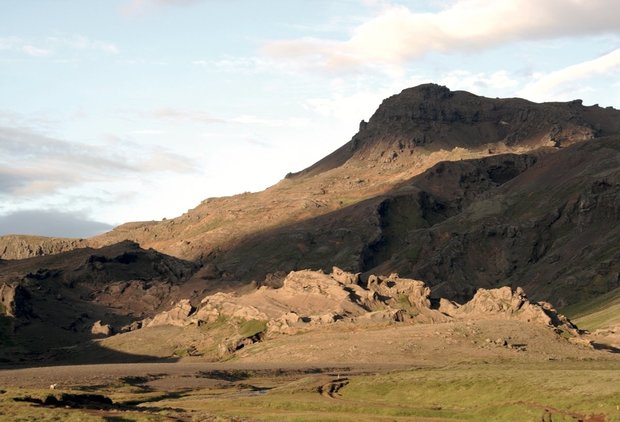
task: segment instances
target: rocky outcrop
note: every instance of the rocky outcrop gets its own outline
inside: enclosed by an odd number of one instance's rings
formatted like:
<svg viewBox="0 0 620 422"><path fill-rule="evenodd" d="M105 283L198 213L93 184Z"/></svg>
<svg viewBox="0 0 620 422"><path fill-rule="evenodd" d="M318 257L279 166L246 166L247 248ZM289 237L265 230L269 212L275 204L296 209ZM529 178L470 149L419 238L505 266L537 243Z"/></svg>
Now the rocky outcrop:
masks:
<svg viewBox="0 0 620 422"><path fill-rule="evenodd" d="M523 289L519 287L514 290L507 286L495 289L479 289L471 300L463 305L441 308L439 309L452 317L464 319L515 319L530 323L534 323L562 329L577 335L579 330L565 317L557 312L553 306L546 302L531 302L527 297Z"/></svg>
<svg viewBox="0 0 620 422"><path fill-rule="evenodd" d="M188 299L183 299L174 305L172 309L165 311L154 316L151 321L145 324L146 327L153 327L163 325L183 326L188 324L187 323L188 318L197 310L193 307Z"/></svg>
<svg viewBox="0 0 620 422"><path fill-rule="evenodd" d="M549 304L531 302L520 287L513 291L509 286L496 289L480 289L470 301L462 305L444 299L431 301L431 290L424 282L400 277L396 274L388 276L370 276L365 286L360 283L352 283L358 276L335 268L332 274L308 270L292 272L284 279L282 287L275 289L264 286L246 295L219 293L205 297L195 311L187 301L180 301L170 310L157 315L150 321L143 321L146 327L166 324L179 326L208 324L223 319L240 325L246 321L264 321L266 329L260 338L285 334L293 334L301 330L307 330L326 325L341 324L377 325L399 323L410 323L425 324L458 320L511 319L549 327L578 336L579 332L576 327ZM227 341L226 350L236 347L243 341L257 341L245 337L239 338L235 337Z"/></svg>
<svg viewBox="0 0 620 422"><path fill-rule="evenodd" d="M401 279L397 274L393 274L388 277L378 276L371 275L368 279L367 285L367 289L374 292L381 297L385 298L389 298L392 304L394 300L404 302L421 310L430 308L430 296L431 290L422 281L407 279Z"/></svg>

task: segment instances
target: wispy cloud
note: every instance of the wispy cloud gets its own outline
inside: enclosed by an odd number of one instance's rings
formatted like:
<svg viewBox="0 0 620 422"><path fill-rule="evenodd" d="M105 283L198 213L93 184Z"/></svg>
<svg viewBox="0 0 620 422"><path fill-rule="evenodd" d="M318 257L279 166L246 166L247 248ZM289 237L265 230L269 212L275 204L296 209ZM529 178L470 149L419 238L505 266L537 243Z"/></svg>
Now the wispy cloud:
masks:
<svg viewBox="0 0 620 422"><path fill-rule="evenodd" d="M498 1L476 0L454 0L445 9L432 13L416 12L406 6L390 4L381 8L379 13L353 29L346 40L323 38L304 38L288 40L274 40L263 44L262 51L266 56L282 60L301 61L312 68L318 66L333 70L340 70L370 65L399 65L430 52L447 52L489 48L510 41L547 39L559 37L608 33L620 33L620 3L615 0L593 0L589 1L567 0L514 0Z"/></svg>
<svg viewBox="0 0 620 422"><path fill-rule="evenodd" d="M119 54L119 48L114 44L110 42L90 39L84 35L76 34L68 37L48 37L47 41L53 45L56 45L60 47L64 46L79 50L91 50L109 54Z"/></svg>
<svg viewBox="0 0 620 422"><path fill-rule="evenodd" d="M141 117L153 118L164 120L172 120L204 124L233 124L250 125L272 127L300 127L310 122L307 118L290 117L284 118L262 117L254 115L242 115L231 117L221 117L215 116L208 112L196 110L185 110L170 108L163 108L152 111L139 113Z"/></svg>
<svg viewBox="0 0 620 422"><path fill-rule="evenodd" d="M37 39L25 39L15 36L0 37L0 50L18 52L34 57L49 57L71 50L94 51L107 54L119 54L119 49L114 43L97 40L93 40L83 35L77 34L63 37L49 37Z"/></svg>
<svg viewBox="0 0 620 422"><path fill-rule="evenodd" d="M616 72L620 75L620 48L594 59L575 64L537 77L535 81L529 84L519 92L519 95L538 101L563 100L574 99L575 93L579 91L578 86L574 86L579 82L594 76Z"/></svg>
<svg viewBox="0 0 620 422"><path fill-rule="evenodd" d="M129 175L146 178L150 174L161 172L190 173L197 171L198 165L194 160L171 152L160 147L145 147L125 142L121 149L111 141L107 144L89 145L49 137L28 129L5 127L0 127L0 196L5 195L24 197L53 194L66 189L92 182L105 182L121 180Z"/></svg>
<svg viewBox="0 0 620 422"><path fill-rule="evenodd" d="M45 57L49 56L53 54L53 51L49 49L35 47L31 45L25 45L22 47L22 51L27 54L31 56L38 57Z"/></svg>

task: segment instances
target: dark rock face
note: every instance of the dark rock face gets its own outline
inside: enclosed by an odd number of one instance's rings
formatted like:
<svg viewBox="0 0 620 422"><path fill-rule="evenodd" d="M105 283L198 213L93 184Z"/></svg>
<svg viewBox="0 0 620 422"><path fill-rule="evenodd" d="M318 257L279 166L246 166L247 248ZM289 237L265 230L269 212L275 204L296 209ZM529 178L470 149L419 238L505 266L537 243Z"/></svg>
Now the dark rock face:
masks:
<svg viewBox="0 0 620 422"><path fill-rule="evenodd" d="M618 167L620 138L614 137L577 145L540 159L538 163L503 185L491 190L463 208L462 212L426 230L416 231L402 237L400 243L410 245L396 251L379 266L387 266L404 274L422 279L435 286L437 294L459 299L469 298L478 287L493 287L505 284L521 285L538 298L551 298L559 307L613 290L620 286L620 250L617 246L620 203L620 171Z"/></svg>

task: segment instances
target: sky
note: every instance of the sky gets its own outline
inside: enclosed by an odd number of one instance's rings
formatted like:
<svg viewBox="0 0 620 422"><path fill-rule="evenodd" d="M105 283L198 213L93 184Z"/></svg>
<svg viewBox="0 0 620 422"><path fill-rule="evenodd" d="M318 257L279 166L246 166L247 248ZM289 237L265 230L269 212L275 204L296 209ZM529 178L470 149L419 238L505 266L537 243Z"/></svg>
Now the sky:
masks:
<svg viewBox="0 0 620 422"><path fill-rule="evenodd" d="M261 190L281 180L289 172L302 170L351 139L362 119L367 120L384 98L421 83L432 82L490 97L523 97L537 102L582 99L584 103L620 108L620 2L616 0L385 0L0 0L0 234L16 233L84 237L128 221L158 220L175 217L198 205L205 198Z"/></svg>

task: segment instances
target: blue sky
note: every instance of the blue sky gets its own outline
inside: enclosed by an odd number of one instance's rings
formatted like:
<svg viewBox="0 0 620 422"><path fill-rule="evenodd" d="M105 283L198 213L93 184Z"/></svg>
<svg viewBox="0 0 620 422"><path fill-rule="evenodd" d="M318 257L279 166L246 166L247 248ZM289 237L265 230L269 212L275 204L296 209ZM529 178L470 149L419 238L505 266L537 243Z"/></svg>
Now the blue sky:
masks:
<svg viewBox="0 0 620 422"><path fill-rule="evenodd" d="M491 97L518 96L541 102L582 98L586 104L620 107L620 3L615 0L459 0L440 1L320 0L253 1L249 0L0 0L0 233L32 233L86 236L108 224L175 217L208 197L260 190L280 180L286 173L306 167L349 140L362 119L368 119L383 98L420 83L433 82Z"/></svg>

